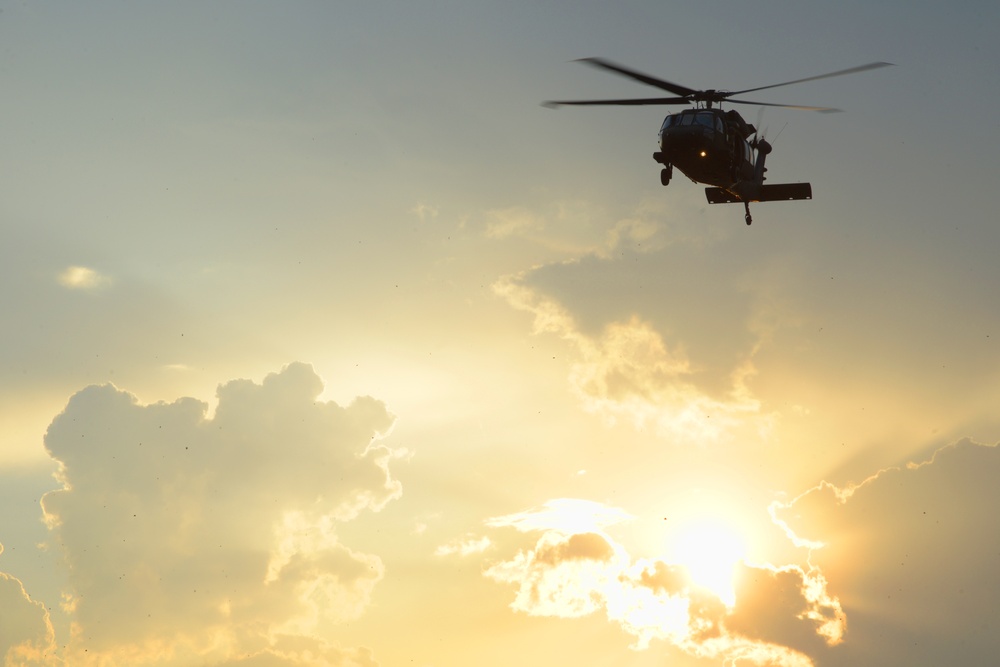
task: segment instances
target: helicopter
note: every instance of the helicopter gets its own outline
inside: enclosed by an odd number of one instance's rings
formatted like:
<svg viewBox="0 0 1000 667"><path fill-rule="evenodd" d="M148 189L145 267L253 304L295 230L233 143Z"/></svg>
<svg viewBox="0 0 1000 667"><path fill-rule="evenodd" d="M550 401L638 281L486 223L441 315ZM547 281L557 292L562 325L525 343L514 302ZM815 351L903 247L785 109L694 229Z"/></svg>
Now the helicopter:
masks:
<svg viewBox="0 0 1000 667"><path fill-rule="evenodd" d="M696 90L654 77L600 58L590 57L579 61L672 93L672 97L589 100L563 100L543 102L543 106L554 108L565 105L587 106L606 105L684 105L695 104L694 108L667 115L659 130L659 150L653 153L653 159L661 165L660 180L663 187L669 184L675 167L694 182L710 186L705 189L708 204L744 203L746 225L752 224L749 204L753 202L803 200L812 199L811 183L765 184L765 161L772 147L754 125L747 123L736 110L722 110L721 103L728 103L791 108L829 113L842 111L835 108L758 102L731 98L735 95L865 71L893 65L886 62L875 62L847 69L770 85L734 91L709 89Z"/></svg>

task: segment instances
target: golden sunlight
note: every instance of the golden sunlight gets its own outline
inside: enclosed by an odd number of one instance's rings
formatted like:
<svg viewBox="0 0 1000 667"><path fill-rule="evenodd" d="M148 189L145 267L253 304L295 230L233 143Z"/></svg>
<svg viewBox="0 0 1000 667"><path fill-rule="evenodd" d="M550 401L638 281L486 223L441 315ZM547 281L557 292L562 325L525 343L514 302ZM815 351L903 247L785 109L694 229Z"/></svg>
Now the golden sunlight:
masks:
<svg viewBox="0 0 1000 667"><path fill-rule="evenodd" d="M721 519L709 517L692 519L684 523L670 536L668 544L668 560L686 568L694 584L706 589L714 594L730 608L735 604L734 576L737 564L745 559L747 549L745 541L740 532Z"/></svg>

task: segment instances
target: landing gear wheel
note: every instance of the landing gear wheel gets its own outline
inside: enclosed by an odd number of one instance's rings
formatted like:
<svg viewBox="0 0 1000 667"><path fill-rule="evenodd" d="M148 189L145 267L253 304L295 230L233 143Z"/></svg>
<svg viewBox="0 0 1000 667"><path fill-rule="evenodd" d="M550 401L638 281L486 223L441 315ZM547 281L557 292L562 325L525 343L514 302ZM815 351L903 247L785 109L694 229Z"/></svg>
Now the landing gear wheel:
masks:
<svg viewBox="0 0 1000 667"><path fill-rule="evenodd" d="M668 185L671 179L672 173L672 168L669 164L661 170L660 175L660 179L661 185L666 186Z"/></svg>
<svg viewBox="0 0 1000 667"><path fill-rule="evenodd" d="M752 218L749 209L749 203L744 201L745 205L745 219L747 226L751 225L752 221Z"/></svg>
<svg viewBox="0 0 1000 667"><path fill-rule="evenodd" d="M748 226L752 224L752 218L748 213L745 217L746 224L748 225Z"/></svg>

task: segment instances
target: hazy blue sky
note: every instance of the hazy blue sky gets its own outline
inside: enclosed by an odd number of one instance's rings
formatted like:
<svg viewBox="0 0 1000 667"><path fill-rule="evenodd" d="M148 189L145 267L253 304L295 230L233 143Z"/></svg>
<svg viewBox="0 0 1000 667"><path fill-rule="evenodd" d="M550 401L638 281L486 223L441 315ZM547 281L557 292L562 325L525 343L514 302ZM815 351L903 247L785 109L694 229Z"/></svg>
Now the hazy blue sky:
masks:
<svg viewBox="0 0 1000 667"><path fill-rule="evenodd" d="M1000 435L1000 234L994 200L1000 151L1000 5L984 2L701 3L687 2L102 2L0 2L0 507L0 654L8 665L203 665L212 667L598 665L705 667L988 664L998 649ZM811 181L813 201L755 204L749 229L738 206L708 206L702 187L679 177L663 189L652 157L665 108L542 108L543 99L649 96L654 89L571 61L598 55L692 88L746 89L883 60L897 67L754 93L759 101L841 107L841 115L768 108L759 119L775 146L767 164L771 182ZM736 107L754 124L759 108Z"/></svg>

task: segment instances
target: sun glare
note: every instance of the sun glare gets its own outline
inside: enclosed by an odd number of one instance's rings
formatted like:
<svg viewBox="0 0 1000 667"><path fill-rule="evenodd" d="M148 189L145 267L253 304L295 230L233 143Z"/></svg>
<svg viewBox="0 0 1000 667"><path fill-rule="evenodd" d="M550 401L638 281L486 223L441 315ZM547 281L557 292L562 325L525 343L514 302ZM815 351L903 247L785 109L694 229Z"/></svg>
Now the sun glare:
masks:
<svg viewBox="0 0 1000 667"><path fill-rule="evenodd" d="M717 596L728 606L732 607L735 603L734 577L737 564L746 558L746 544L740 533L727 523L718 519L704 518L685 523L668 539L669 560L686 567L694 584L708 590Z"/></svg>

